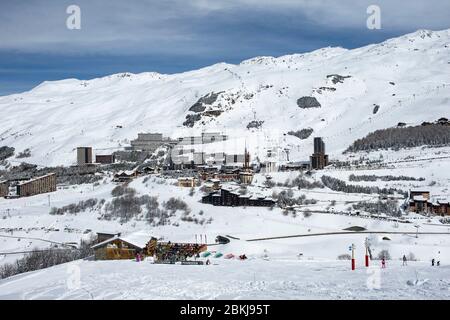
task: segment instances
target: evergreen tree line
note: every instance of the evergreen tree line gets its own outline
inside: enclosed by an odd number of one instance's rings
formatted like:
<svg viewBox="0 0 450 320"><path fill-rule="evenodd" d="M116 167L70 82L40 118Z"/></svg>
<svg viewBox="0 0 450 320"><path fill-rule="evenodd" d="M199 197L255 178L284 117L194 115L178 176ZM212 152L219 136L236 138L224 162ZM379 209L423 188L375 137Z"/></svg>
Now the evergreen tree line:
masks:
<svg viewBox="0 0 450 320"><path fill-rule="evenodd" d="M370 133L364 138L356 140L345 152L370 151L382 149L391 149L398 150L402 148L410 148L424 145L435 146L439 146L450 145L450 126L448 126L437 124L429 124L431 125L422 126L400 127L383 129Z"/></svg>
<svg viewBox="0 0 450 320"><path fill-rule="evenodd" d="M297 137L302 140L306 139L313 133L313 129L311 128L306 128L304 129L303 129L295 131L290 131L289 130L288 135L292 135Z"/></svg>
<svg viewBox="0 0 450 320"><path fill-rule="evenodd" d="M422 177L418 178L407 176L402 176L404 175L399 176L387 175L382 176L372 175L356 175L352 174L349 176L349 180L357 182L364 181L368 182L373 181L381 180L382 181L423 181L426 180Z"/></svg>
<svg viewBox="0 0 450 320"><path fill-rule="evenodd" d="M290 190L284 190L279 193L274 192L271 197L276 200L279 207L284 208L291 206L298 205L305 205L316 204L318 200L312 199L307 199L305 195L304 194L294 198L294 194L293 190L289 189Z"/></svg>
<svg viewBox="0 0 450 320"><path fill-rule="evenodd" d="M364 201L353 204L353 209L358 210L364 211L373 214L378 214L383 213L389 216L395 217L399 217L403 214L399 207L398 202L393 200L382 201L380 200L376 202L370 202Z"/></svg>
<svg viewBox="0 0 450 320"><path fill-rule="evenodd" d="M307 179L302 175L304 174L300 174L292 180L292 181L288 179L283 183L276 184L280 187L296 188L301 189L307 189L324 188L324 185L319 181L311 181Z"/></svg>
<svg viewBox="0 0 450 320"><path fill-rule="evenodd" d="M380 188L376 186L363 186L347 184L345 181L329 176L323 175L321 178L322 183L331 190L336 191L348 193L354 193L377 194L393 194L397 193L402 195L405 197L407 196L407 192L393 188Z"/></svg>

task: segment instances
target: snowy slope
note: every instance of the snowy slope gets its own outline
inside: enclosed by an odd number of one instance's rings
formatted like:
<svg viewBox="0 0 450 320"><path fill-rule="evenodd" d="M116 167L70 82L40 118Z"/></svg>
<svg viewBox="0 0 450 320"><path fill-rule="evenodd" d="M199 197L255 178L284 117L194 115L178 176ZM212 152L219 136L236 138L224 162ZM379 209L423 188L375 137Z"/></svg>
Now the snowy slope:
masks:
<svg viewBox="0 0 450 320"><path fill-rule="evenodd" d="M374 130L396 125L399 121L414 125L448 116L450 94L450 30L436 31L420 30L414 33L358 49L326 48L309 53L277 57L259 57L244 61L238 65L221 63L198 70L172 75L163 75L155 73L120 74L89 80L70 79L43 83L28 92L0 97L0 145L14 146L18 152L30 147L33 156L26 161L42 165L69 165L75 162L74 150L77 146L90 145L100 152L122 148L140 132L161 132L168 136L176 137L200 131L222 131L232 138L239 138L228 146L241 151L246 140L252 153L264 157L264 147L274 141L291 149L292 159L303 158L311 152L312 139L302 140L292 136L283 136L288 131L312 127L315 135L325 136L328 152L336 155L355 140ZM197 122L193 129L183 126L186 116L193 113L188 110L201 97L212 92L221 93L211 109L223 111L218 117L203 117L204 123ZM303 96L313 96L322 104L320 108L300 109L295 102ZM253 120L264 121L261 129L247 130L247 124ZM327 75L351 76L337 83ZM377 114L373 114L374 104L381 106Z"/></svg>
<svg viewBox="0 0 450 320"><path fill-rule="evenodd" d="M430 268L428 263L416 262L402 268L400 261L388 261L386 269L380 269L378 263L370 268L365 268L359 265L357 270L351 271L349 261L328 261L266 260L229 261L222 259L212 259L214 264L199 266L163 265L150 264L146 261L139 263L132 261L79 261L12 277L0 282L0 299L82 299L86 300L123 299L261 299L415 299L450 299L450 270L448 266Z"/></svg>
<svg viewBox="0 0 450 320"><path fill-rule="evenodd" d="M264 159L265 147L279 144L290 149L291 160L306 160L312 149L312 139L302 140L284 133L310 127L314 129L313 136L324 136L330 158L342 160L358 159L360 154L340 154L353 141L377 129L395 126L399 121L412 125L449 116L450 85L450 31L421 31L358 49L326 48L309 53L277 57L256 57L235 65L221 63L205 68L180 74L164 75L155 73L119 74L86 81L74 79L43 83L31 91L0 98L0 144L15 147L17 153L29 147L33 157L25 159L9 159L12 165L24 161L44 165L69 165L75 162L75 147L88 144L101 153L122 148L140 132L161 132L173 138L205 131L221 131L231 137L230 142L206 144L204 151L242 152L245 143L253 155ZM61 207L92 198L112 201L111 191L116 186L107 175L101 183L58 187L57 192L18 199L0 199L0 266L23 256L24 251L88 238L98 232L121 232L125 234L140 231L174 241L194 241L196 235L207 235L210 244L218 234L240 238L225 245L209 247L223 253L246 254L251 258L246 262L215 259L213 266L161 266L130 261L99 262L91 261L75 262L81 269L81 288L67 288L69 264L0 280L0 298L49 299L212 298L399 298L450 298L449 284L450 238L448 234L425 234L415 237L417 223L421 232L450 233L450 225L442 225L438 218L409 214L404 217L412 223L401 223L342 214L354 201L378 201L377 194L347 194L326 189L293 190L296 198L301 195L317 200L315 204L305 205L296 213L287 213L279 208L214 207L200 202L202 194L197 186L192 196L189 189L175 186L173 181L154 176L135 179L130 185L140 195L157 196L160 204L172 197L179 197L187 203L193 217L212 222L201 224L183 221L179 211L168 225L155 227L139 216L125 223L102 220L102 210L88 210L77 214L49 215L51 207ZM433 196L448 197L450 178L450 147L428 148L419 147L395 152L387 150L363 154L370 159L383 158L387 166L377 169L328 169L315 173L311 179L318 180L324 174L348 181L350 174L403 175L426 178L422 181L356 182L351 183L403 189L428 188ZM381 291L367 288L368 278L380 271L367 272L361 265L365 240L368 235L374 255L388 249L393 259L381 275ZM183 125L190 108L202 97L212 92L219 93L218 98L207 110L223 112L217 117L204 117L190 129ZM352 225L383 233L315 236L249 242L244 240L259 238L332 232L340 232ZM358 270L353 274L348 271L348 262L336 260L339 255L346 254L351 243L357 246ZM265 174L256 174L250 189L266 195L288 189L280 186L270 189L264 188ZM321 108L300 109L296 101L303 96L316 97ZM270 173L274 182L281 183L298 176L298 172ZM419 261L404 269L399 265L401 256L412 252ZM429 262L433 257L442 261L442 268L430 270ZM263 121L261 129L246 129L252 120ZM310 217L302 215L302 208L314 211ZM373 113L374 105L380 105L378 113ZM333 202L333 214L328 211Z"/></svg>

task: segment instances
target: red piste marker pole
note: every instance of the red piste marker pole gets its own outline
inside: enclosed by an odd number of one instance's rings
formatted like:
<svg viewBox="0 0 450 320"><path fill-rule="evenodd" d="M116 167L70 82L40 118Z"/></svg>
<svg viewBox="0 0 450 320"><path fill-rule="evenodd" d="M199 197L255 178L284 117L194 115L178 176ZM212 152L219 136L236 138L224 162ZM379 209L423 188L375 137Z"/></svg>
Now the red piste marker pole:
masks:
<svg viewBox="0 0 450 320"><path fill-rule="evenodd" d="M368 238L366 238L365 245L366 249L365 260L365 266L368 267L369 267L369 259L368 248L369 244L368 242Z"/></svg>
<svg viewBox="0 0 450 320"><path fill-rule="evenodd" d="M355 270L356 265L355 262L355 256L354 252L355 250L355 246L356 245L352 244L352 257L351 262L352 270Z"/></svg>

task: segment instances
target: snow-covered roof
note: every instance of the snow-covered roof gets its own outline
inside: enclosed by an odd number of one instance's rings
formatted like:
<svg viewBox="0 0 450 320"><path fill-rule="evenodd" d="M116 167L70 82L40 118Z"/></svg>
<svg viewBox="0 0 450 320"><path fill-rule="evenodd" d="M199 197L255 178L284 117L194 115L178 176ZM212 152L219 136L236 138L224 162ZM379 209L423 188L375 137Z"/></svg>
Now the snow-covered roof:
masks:
<svg viewBox="0 0 450 320"><path fill-rule="evenodd" d="M429 200L421 195L417 195L419 196L414 196L413 199L415 201L425 201Z"/></svg>
<svg viewBox="0 0 450 320"><path fill-rule="evenodd" d="M111 238L92 246L93 249L104 246L105 245L111 242L116 240L120 240L130 244L139 248L144 248L148 242L149 242L152 237L152 235L145 231L137 231L139 232L132 233L125 236L117 236L117 235ZM154 234L153 237L155 237Z"/></svg>
<svg viewBox="0 0 450 320"><path fill-rule="evenodd" d="M124 171L123 170L119 171L116 175L118 176L123 175L125 175L129 176L135 174L135 170L128 170Z"/></svg>

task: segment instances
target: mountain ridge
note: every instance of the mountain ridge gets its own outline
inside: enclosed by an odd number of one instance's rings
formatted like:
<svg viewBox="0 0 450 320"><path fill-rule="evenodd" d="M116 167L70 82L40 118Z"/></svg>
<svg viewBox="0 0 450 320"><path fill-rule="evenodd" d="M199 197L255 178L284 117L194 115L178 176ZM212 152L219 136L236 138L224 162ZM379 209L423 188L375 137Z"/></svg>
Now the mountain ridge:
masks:
<svg viewBox="0 0 450 320"><path fill-rule="evenodd" d="M220 131L229 135L238 150L243 148L242 141L249 141L249 150L263 159L265 150L276 139L276 144L289 148L293 159L303 159L311 153L312 142L286 135L287 131L313 128L312 136L324 136L330 154L337 155L357 139L375 130L393 126L400 122L415 124L448 116L448 105L450 98L450 29L438 31L421 30L382 42L350 50L338 47L326 47L308 53L246 59L238 64L219 63L199 69L176 74L161 74L154 72L134 74L126 72L89 80L67 79L56 81L45 81L28 92L0 97L0 116L3 120L0 132L0 144L15 147L18 152L30 148L32 155L26 162L54 165L69 165L75 162L74 149L80 145L92 145L95 149L112 150L121 149L140 132L160 132L173 138L205 131ZM188 111L200 98L213 92L220 93L219 98L202 113ZM301 97L311 97L319 101L320 107L304 109L297 104ZM191 127L183 125L188 117L200 118ZM260 128L247 127L253 121L261 122ZM372 112L377 104L378 112Z"/></svg>

